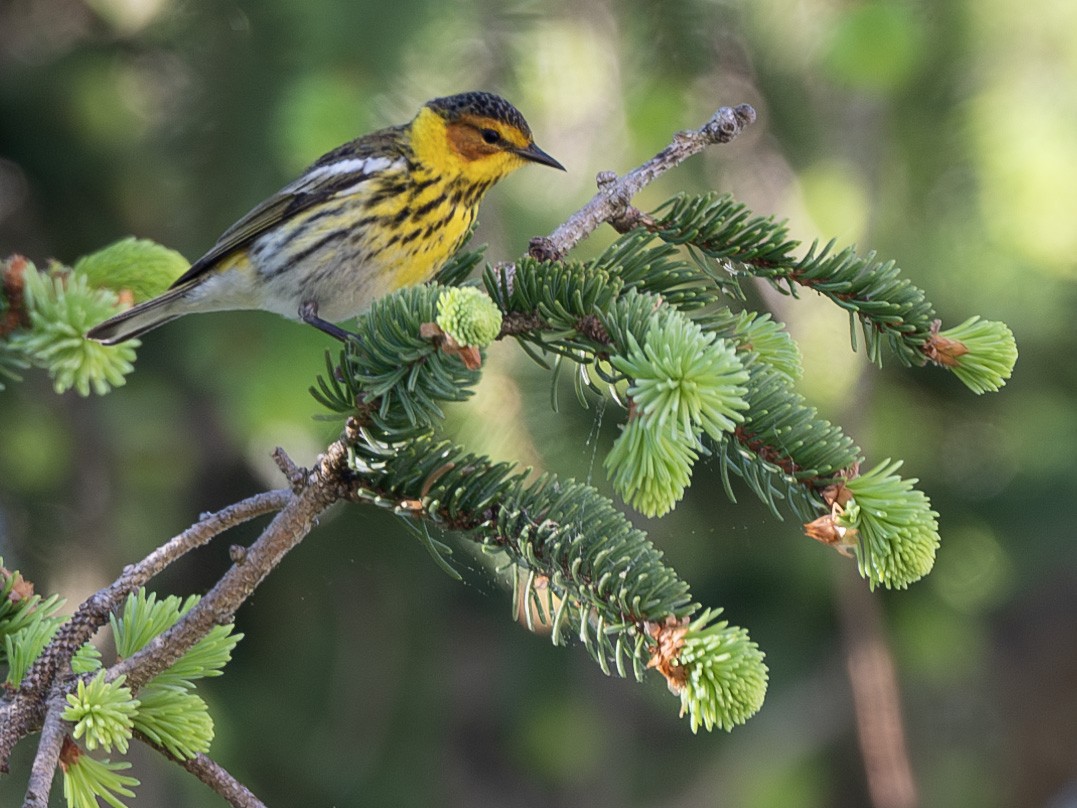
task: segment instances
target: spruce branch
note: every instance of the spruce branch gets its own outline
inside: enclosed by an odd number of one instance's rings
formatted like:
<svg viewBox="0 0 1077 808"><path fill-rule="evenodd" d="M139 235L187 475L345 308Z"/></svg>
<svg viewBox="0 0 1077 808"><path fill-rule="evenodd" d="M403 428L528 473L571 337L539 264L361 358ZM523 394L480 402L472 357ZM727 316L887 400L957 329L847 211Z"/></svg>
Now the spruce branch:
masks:
<svg viewBox="0 0 1077 808"><path fill-rule="evenodd" d="M211 591L162 634L149 641L141 650L99 674L103 687L121 688L133 693L183 659L186 653L217 626L230 622L229 617L292 547L307 535L317 515L334 502L350 496L351 487L344 440L333 443L302 482L295 483L298 492L269 492L214 515L152 554L136 569L128 568L120 580L93 596L57 634L66 633L62 644L54 640L30 672L11 701L0 705L0 761L6 767L11 748L20 738L40 727L45 717L44 690L50 686L62 660L69 659L118 604L119 599L129 591L131 582L148 577L182 553L211 538L222 530L264 512L280 509L280 513ZM80 703L88 716L93 716L92 702L84 699ZM80 678L69 686L76 692L87 685ZM109 731L107 738L117 744L118 734ZM165 728L159 722L150 729ZM189 751L197 754L200 750L191 746Z"/></svg>
<svg viewBox="0 0 1077 808"><path fill-rule="evenodd" d="M512 609L547 627L554 645L576 638L605 672L641 679L654 653L653 625L690 619L699 606L691 602L687 588L642 531L632 527L613 503L589 486L547 474L532 482L507 464L491 462L444 441L425 439L400 445L398 452L372 468L372 461L382 456L381 448L356 443L353 465L359 478L356 497L414 520L418 518L474 541L501 562L501 574L511 580L514 597L522 591L523 609L515 601ZM706 726L729 726L747 719L758 707L766 675L753 686L732 683L758 675L762 654L755 662L745 661L729 673L730 687L739 694L756 694L751 699L720 698L716 690L695 692L695 709L717 718ZM716 664L723 651L713 644L693 658L700 665Z"/></svg>
<svg viewBox="0 0 1077 808"><path fill-rule="evenodd" d="M130 737L135 734L166 750L174 760L190 759L207 752L213 736L213 723L204 700L191 692L194 679L217 675L229 659L231 650L241 636L231 634L232 626L217 625L172 667L148 683L134 699L122 676L108 681L107 672L95 664L96 676L75 679L73 692L68 692L62 718L73 725L73 738L84 737L87 749L115 747L125 754ZM112 624L118 653L123 656L134 653L154 636L170 627L198 601L196 596L182 602L175 595L161 600L141 590L128 597L121 617L112 616ZM65 791L74 801L95 793L108 801L110 766L94 764L77 771L65 766Z"/></svg>
<svg viewBox="0 0 1077 808"><path fill-rule="evenodd" d="M721 609L701 607L649 538L591 486L490 461L439 436L445 402L466 400L479 379L483 344L509 335L545 368L575 363L578 395L605 395L626 406L627 422L605 461L620 495L645 513L662 514L680 498L700 454L716 455L728 495L733 498L731 476L739 476L775 511L783 499L805 520L807 533L853 555L871 586L904 587L930 570L938 544L937 517L926 496L895 474L901 463L887 461L861 476L861 451L839 428L820 418L793 389L802 372L797 348L782 327L764 315L729 310L744 276L764 278L782 290L812 289L832 299L860 323L869 355L877 363L884 343L906 364L948 366L977 392L1002 386L1017 355L1006 327L973 319L942 332L922 291L901 278L893 262L813 244L801 258L783 226L717 194L676 198L649 215L632 207L631 199L645 184L711 143L727 143L756 119L752 107L723 108L700 130L679 133L665 150L621 178L604 172L595 197L516 262L485 268L481 290L461 286L482 252L459 253L430 286L401 290L375 302L310 392L346 423L342 433L309 470L298 467L280 450L274 455L290 488L260 495L203 520L134 565L62 623L27 593L21 609L0 607L9 671L20 654L14 691L0 703L0 767L19 738L44 727L26 804L44 805L58 758L74 804L119 803L137 782L118 773L126 764L94 761L64 734L64 715L88 745L123 748L135 736L192 772L235 806L262 803L206 755L214 729L203 701L192 692L194 679L219 673L237 639L230 629L235 612L327 509L340 500L385 508L407 520L437 562L451 571L447 547L428 528L473 542L495 560L529 626L545 625L555 645L578 640L605 673L640 678L655 668L679 696L692 730L733 727L759 710L768 681L762 653L743 629L718 620ZM87 390L109 374L85 372L85 349L64 341L82 293L128 298L154 293L123 274L142 255L167 275L181 259L129 239L47 277L7 262L0 311L0 375L15 373L25 357L53 350L48 368ZM157 600L136 590L178 557L235 524L277 511L253 545L233 551L233 564L203 598ZM623 235L590 262L565 260L569 250L606 221ZM107 668L86 647L88 638L111 619L122 658ZM34 328L54 334L38 345L23 333ZM2 584L14 592L17 577L8 573ZM80 370L64 362L82 356Z"/></svg>
<svg viewBox="0 0 1077 808"><path fill-rule="evenodd" d="M81 395L104 394L124 383L126 375L132 371L138 341L108 348L84 337L86 329L132 304L161 293L189 264L176 252L149 241L126 238L79 260L72 269L54 261L40 270L23 256L15 255L0 261L0 391L4 380L20 381L20 370L33 366L44 368L53 379L57 394L73 389Z"/></svg>
<svg viewBox="0 0 1077 808"><path fill-rule="evenodd" d="M714 282L728 290L730 278L747 275L763 278L780 290L795 294L798 286L815 291L849 312L853 350L858 343L855 322L859 321L867 355L874 364L882 366L882 346L886 344L905 366L922 365L928 360L953 371L969 388L978 393L998 389L1010 375L1018 354L1011 334L1002 323L973 329L977 316L957 327L974 339L977 349L971 358L957 362L938 341L940 324L924 292L901 276L895 260L877 260L874 250L861 257L852 246L836 251L834 240L821 247L814 242L800 259L794 256L800 244L789 238L784 223L756 215L728 195L709 194L690 196L681 194L660 207L653 215L642 218L642 227L668 243L686 245L715 261Z"/></svg>
<svg viewBox="0 0 1077 808"><path fill-rule="evenodd" d="M57 667L65 663L109 619L109 615L120 606L126 597L188 552L205 544L224 531L263 515L282 509L288 503L289 491L277 490L255 495L214 513L204 515L200 521L156 549L138 563L125 568L124 573L110 585L89 597L61 627L47 649L36 662L20 686L20 694L33 695L42 693L50 686ZM5 760L9 749L0 744L0 761ZM0 742L5 737L0 731Z"/></svg>
<svg viewBox="0 0 1077 808"><path fill-rule="evenodd" d="M617 357L618 345L640 343L640 328L649 315L658 317L663 304L688 313L722 303L721 295L739 297L736 276L751 273L795 293L797 285L821 292L860 320L869 356L880 364L882 344L888 343L903 363L958 367L967 347L958 340L942 336L923 292L901 277L894 261L876 261L873 252L862 258L851 248L835 252L832 243L820 249L814 244L800 259L784 225L755 215L726 195L678 196L651 215L630 207L630 192L611 175L602 176L598 193L579 222L601 206L609 223L626 234L594 261L575 265L541 239L533 242L531 258L500 266L484 277L487 288L506 314L503 335L581 364L611 386L632 375ZM852 477L861 460L859 449L836 427L820 419L790 386L801 374L798 352L780 329L753 315L736 320L726 311L696 314L701 325L738 343L751 357L745 364L751 371L747 410L731 441L710 434L719 455L725 488L732 498L729 473L739 475L777 513L776 501L787 498L798 515L808 519L828 507L824 493L839 478ZM698 454L698 436L684 429L667 443L639 414L629 393L630 420L605 462L617 487L627 500L651 514L665 512L682 492ZM962 378L973 390L996 389L1009 373L1016 355L1011 335L994 326L971 330L974 320L962 327L971 339L978 339L976 359L965 360ZM647 312L638 306L623 320L618 314L633 291L669 296ZM904 577L861 563L861 572L873 583L893 584ZM677 259L673 247L687 246L692 264ZM599 331L589 326L596 318L604 327ZM904 536L916 546L915 532Z"/></svg>
<svg viewBox="0 0 1077 808"><path fill-rule="evenodd" d="M624 358L646 341L652 326L673 312L692 315L704 333L731 341L748 369L747 408L731 434L735 441L711 440L709 448L719 455L725 490L735 502L729 475L739 476L777 514L777 500L787 500L798 517L808 519L826 508L819 491L860 460L860 451L840 429L820 419L791 385L801 374L799 351L782 329L766 317L703 309L722 297L701 267L675 261L669 245L653 246L650 234L626 234L594 262L540 262L528 257L486 271L483 284L504 313L502 336L512 336L542 363L542 353L551 353L579 364L616 391L615 399L631 401L631 394L618 385L629 377ZM682 495L699 454L698 435L681 430L683 434L661 433L631 410L630 420L605 463L620 494L645 514L656 515L667 511ZM583 373L575 376L600 396L605 393ZM628 274L617 273L615 259L632 268ZM691 356L700 349L681 346L678 352ZM668 373L658 385L677 385Z"/></svg>
<svg viewBox="0 0 1077 808"><path fill-rule="evenodd" d="M797 286L816 291L860 320L869 359L881 365L881 345L885 341L904 365L923 364L922 349L929 336L934 313L921 290L901 277L895 261L877 261L873 251L862 257L851 247L835 252L833 241L820 248L814 243L800 259L794 255L800 244L789 238L786 226L770 217L756 216L729 195L707 194L697 196L679 195L659 208L650 230L667 242L691 246L716 262L715 274L752 275L766 279L779 289L795 293ZM856 348L856 332L851 333Z"/></svg>
<svg viewBox="0 0 1077 808"><path fill-rule="evenodd" d="M772 321L758 316L703 312L691 327L700 343L693 346L667 335L654 343L666 342L662 352L680 362L714 362L730 353L723 345L736 345L736 364L747 370L744 404L729 398L730 411L738 414L727 430L711 429L711 446L720 456L724 484L731 498L730 473L741 477L777 514L776 499L788 499L799 517L808 518L826 507L817 492L860 459L859 449L835 426L821 420L791 385L800 374L799 353L789 337ZM502 333L543 352L556 354L592 370L605 385L631 384L632 356L638 356L660 322L688 324L684 310L670 304L664 295L640 291L639 278L617 276L605 255L593 262L539 262L525 256L512 266L487 270L483 283L505 315ZM699 430L660 433L635 411L606 462L620 493L647 514L665 513L678 500L689 480L691 467L697 458ZM644 254L638 264L661 268L676 267L663 247L655 250L639 236L626 236L611 250L623 259L630 259L629 246ZM655 274L648 288L700 288L702 273L682 265L672 272ZM636 372L652 375L651 388L681 389L672 365L661 368L638 366ZM717 375L701 387L695 379L698 396L726 399ZM619 388L618 400L632 399L628 388ZM720 436L729 430L738 447ZM693 308L703 292L696 292L691 299ZM597 385L591 385L595 394L605 394Z"/></svg>

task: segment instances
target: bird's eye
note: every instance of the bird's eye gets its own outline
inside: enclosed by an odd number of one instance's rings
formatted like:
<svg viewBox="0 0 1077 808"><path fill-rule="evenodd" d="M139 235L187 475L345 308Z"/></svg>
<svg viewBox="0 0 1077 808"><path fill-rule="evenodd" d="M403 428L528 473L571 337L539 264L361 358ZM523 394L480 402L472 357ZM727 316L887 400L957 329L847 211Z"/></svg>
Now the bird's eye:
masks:
<svg viewBox="0 0 1077 808"><path fill-rule="evenodd" d="M501 138L499 133L495 129L485 128L480 133L485 143L492 145L499 142Z"/></svg>

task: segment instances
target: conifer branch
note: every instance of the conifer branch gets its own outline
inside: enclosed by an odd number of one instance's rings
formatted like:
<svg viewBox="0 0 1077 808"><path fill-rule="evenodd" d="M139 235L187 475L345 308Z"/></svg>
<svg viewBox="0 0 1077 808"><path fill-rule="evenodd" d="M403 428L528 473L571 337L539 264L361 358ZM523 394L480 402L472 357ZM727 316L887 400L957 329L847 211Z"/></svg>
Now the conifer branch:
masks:
<svg viewBox="0 0 1077 808"><path fill-rule="evenodd" d="M632 527L614 504L591 487L548 474L532 482L506 463L494 463L444 442L412 441L374 469L369 468L382 452L361 440L356 444L353 464L359 476L356 498L414 519L422 519L444 530L458 532L503 562L501 573L512 581L513 613L525 615L528 626L545 625L555 645L576 637L605 673L640 679L661 653L670 687L682 695L683 710L691 716L693 729L700 724L728 728L749 718L760 706L767 681L761 653L744 630L724 623L719 627L737 653L734 661L719 641L696 654L660 648L661 626L687 625L699 605L691 602L688 589L641 531ZM710 679L714 666L722 667L723 692L711 687L682 689L686 677ZM710 618L705 616L692 625L699 630ZM431 552L448 551L443 545Z"/></svg>
<svg viewBox="0 0 1077 808"><path fill-rule="evenodd" d="M236 639L226 640L234 613L333 502L350 501L382 507L404 517L438 564L453 574L448 549L427 528L460 535L497 559L530 626L546 624L555 645L575 637L605 672L640 678L654 667L678 695L693 730L741 724L760 707L768 679L762 653L743 629L718 620L720 609L702 608L648 538L608 499L589 486L547 474L535 480L508 463L497 463L439 438L444 403L467 399L479 378L483 348L491 339L510 337L547 369L575 362L577 392L609 397L626 407L626 422L605 463L620 497L648 515L664 513L681 497L699 455L714 453L731 500L731 475L740 477L775 513L780 499L807 521L806 533L852 556L871 585L903 588L930 570L938 544L937 517L926 497L894 473L901 463L887 461L860 476L861 450L838 428L821 419L793 388L802 371L795 344L769 317L729 311L743 275L761 277L787 292L806 287L826 296L860 320L869 356L878 363L881 344L888 343L903 363L948 366L976 392L999 389L1011 371L1017 349L1006 326L974 319L943 332L922 292L899 277L894 263L814 245L799 259L783 225L752 214L727 196L677 197L651 215L632 208L631 198L656 177L711 144L729 142L756 119L751 106L723 107L699 130L678 133L665 150L621 178L603 172L594 198L515 262L486 268L480 289L459 287L482 253L459 253L431 285L401 290L377 301L357 323L356 334L310 390L317 401L346 418L344 432L308 470L297 467L280 449L274 456L290 487L255 496L202 520L149 555L87 601L61 626L43 601L20 650L19 688L0 703L0 767L6 767L14 742L45 725L27 801L46 796L57 761L79 753L66 728L92 745L125 747L132 734L195 774L234 806L262 806L256 797L204 753L213 734L201 698L171 698L161 690L219 670ZM96 312L121 295L149 296L184 260L145 242L126 240L68 268L55 265L42 274L18 261L4 262L0 307L0 373L8 377L29 363L46 367L61 387L102 392L131 368L122 354L78 343L87 305ZM140 624L131 613L153 605L144 593L121 602L177 558L234 525L276 510L276 516L251 546L234 550L233 564L204 598L167 606ZM115 773L129 764L86 759L78 780L87 793L128 795L136 781ZM605 221L624 235L588 262L564 260L569 251ZM85 650L86 641L111 617L122 659L107 668ZM146 286L129 269L147 261L154 267Z"/></svg>

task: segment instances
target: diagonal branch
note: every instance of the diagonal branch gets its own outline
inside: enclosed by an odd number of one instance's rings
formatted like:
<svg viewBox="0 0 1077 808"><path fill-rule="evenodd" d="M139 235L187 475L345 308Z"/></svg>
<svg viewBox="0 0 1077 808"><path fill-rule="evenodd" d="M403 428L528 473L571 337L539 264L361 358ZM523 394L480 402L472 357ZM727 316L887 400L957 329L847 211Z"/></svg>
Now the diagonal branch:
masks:
<svg viewBox="0 0 1077 808"><path fill-rule="evenodd" d="M207 516L153 551L141 561L125 568L122 574L110 585L88 598L62 626L27 674L11 700L0 704L0 772L6 772L9 754L18 740L41 727L45 717L45 696L54 681L57 671L65 668L71 657L108 619L109 614L121 605L128 594L144 584L186 553L207 543L226 530L260 516L283 508L292 495L288 490L275 490L258 494Z"/></svg>
<svg viewBox="0 0 1077 808"><path fill-rule="evenodd" d="M221 765L206 755L200 753L189 759L178 758L148 737L136 730L134 734L138 739L165 757L181 766L221 796L234 808L265 808L265 804Z"/></svg>
<svg viewBox="0 0 1077 808"><path fill-rule="evenodd" d="M153 552L138 564L127 568L119 579L87 600L64 626L28 675L25 683L12 700L0 707L0 759L5 763L16 741L46 724L55 731L44 732L27 797L27 805L44 805L52 778L44 776L46 768L54 773L59 746L52 740L63 735L58 710L46 709L45 692L76 651L122 602L123 598L189 550L203 544L230 527L276 509L279 514L206 596L168 631L152 640L145 648L109 669L111 679L124 674L134 691L170 666L216 625L230 621L233 614L292 548L308 534L318 515L336 501L352 497L351 472L348 466L348 442L355 441L355 426L350 422L344 436L329 447L309 473L298 469L279 451L277 457L292 486L292 490L271 491L248 499L208 517ZM183 765L236 806L260 806L258 799L210 759L195 758ZM62 702L64 688L59 686L53 693Z"/></svg>
<svg viewBox="0 0 1077 808"><path fill-rule="evenodd" d="M355 440L354 428L350 422L345 435L331 444L302 482L298 471L289 466L293 482L299 490L289 496L287 503L253 545L237 556L234 564L208 593L170 629L154 638L139 651L109 668L109 680L126 675L126 684L135 691L176 662L216 625L230 623L235 612L292 548L298 545L314 526L316 518L335 502L352 497L352 473L348 464L348 445Z"/></svg>
<svg viewBox="0 0 1077 808"><path fill-rule="evenodd" d="M706 124L697 130L688 130L677 133L670 144L648 161L629 172L622 179L604 171L598 176L599 190L590 201L547 236L532 239L529 253L538 260L557 260L563 257L583 239L605 222L619 222L632 213L629 208L631 199L644 187L665 172L711 145L730 142L742 133L744 129L756 120L755 109L746 103L733 107L721 107Z"/></svg>
<svg viewBox="0 0 1077 808"><path fill-rule="evenodd" d="M156 549L137 564L126 567L121 575L113 584L99 591L86 600L58 632L56 636L28 673L20 688L23 692L38 693L48 687L59 664L64 663L106 622L110 613L120 606L129 593L136 590L188 552L205 544L224 531L264 514L280 510L289 501L290 493L284 490L275 490L253 496L208 516Z"/></svg>
<svg viewBox="0 0 1077 808"><path fill-rule="evenodd" d="M32 766L25 798L22 808L47 808L49 795L60 755L63 740L66 734L65 725L61 718L66 702L61 692L56 692L49 700L38 747Z"/></svg>

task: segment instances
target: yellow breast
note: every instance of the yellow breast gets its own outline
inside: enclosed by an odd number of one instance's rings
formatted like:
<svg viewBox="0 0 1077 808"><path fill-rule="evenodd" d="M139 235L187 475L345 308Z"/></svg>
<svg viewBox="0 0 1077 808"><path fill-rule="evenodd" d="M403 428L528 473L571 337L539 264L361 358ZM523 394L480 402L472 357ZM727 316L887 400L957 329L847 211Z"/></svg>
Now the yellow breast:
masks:
<svg viewBox="0 0 1077 808"><path fill-rule="evenodd" d="M413 191L397 194L371 206L369 213L384 225L370 229L369 253L374 257L387 288L391 290L428 281L463 243L474 220L479 200L485 188L470 187L458 178L454 180L418 176L413 178Z"/></svg>

